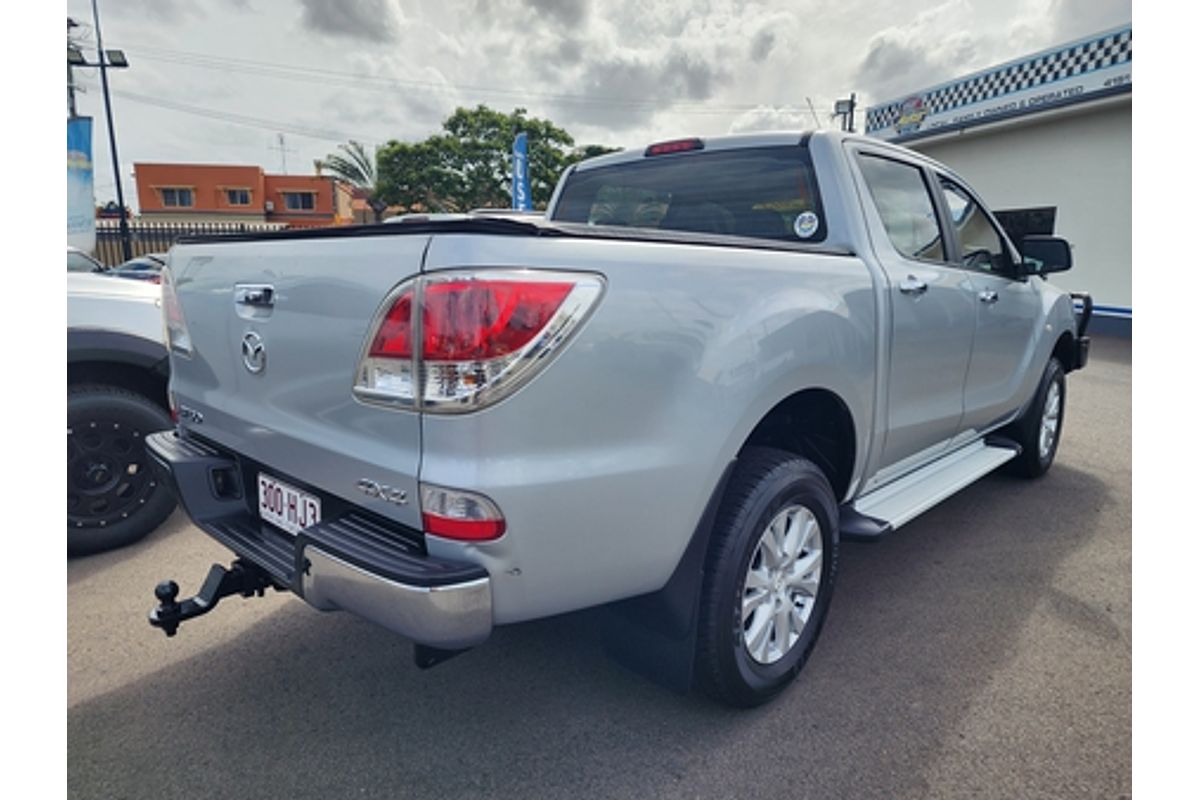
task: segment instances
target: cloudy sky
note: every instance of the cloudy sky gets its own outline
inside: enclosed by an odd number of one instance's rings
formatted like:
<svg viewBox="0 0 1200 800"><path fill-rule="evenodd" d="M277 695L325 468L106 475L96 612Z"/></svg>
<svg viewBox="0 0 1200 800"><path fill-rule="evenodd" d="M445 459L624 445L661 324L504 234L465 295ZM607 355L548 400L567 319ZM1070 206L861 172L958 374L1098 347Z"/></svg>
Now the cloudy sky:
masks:
<svg viewBox="0 0 1200 800"><path fill-rule="evenodd" d="M120 155L126 177L137 160L258 164L271 171L312 172L314 161L350 137L370 144L425 138L457 107L484 104L507 111L520 106L565 128L581 143L633 146L678 135L713 135L746 130L828 126L834 100L856 91L862 108L959 75L1131 21L1131 0L944 0L836 0L711 0L692 3L651 0L99 0L105 49L124 49L132 68L110 73ZM114 196L98 74L82 69L78 112L96 117L96 195L101 202ZM88 47L95 43L90 0L68 0L68 15L84 25L75 34Z"/></svg>

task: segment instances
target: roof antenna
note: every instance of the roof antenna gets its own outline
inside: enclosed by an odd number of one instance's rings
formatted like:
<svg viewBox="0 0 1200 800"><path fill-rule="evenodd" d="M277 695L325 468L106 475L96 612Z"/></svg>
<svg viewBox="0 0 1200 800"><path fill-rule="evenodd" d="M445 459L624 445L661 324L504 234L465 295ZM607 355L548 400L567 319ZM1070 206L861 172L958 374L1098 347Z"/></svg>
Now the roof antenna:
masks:
<svg viewBox="0 0 1200 800"><path fill-rule="evenodd" d="M823 129L823 123L816 112L811 98L805 97L809 109L819 129Z"/></svg>

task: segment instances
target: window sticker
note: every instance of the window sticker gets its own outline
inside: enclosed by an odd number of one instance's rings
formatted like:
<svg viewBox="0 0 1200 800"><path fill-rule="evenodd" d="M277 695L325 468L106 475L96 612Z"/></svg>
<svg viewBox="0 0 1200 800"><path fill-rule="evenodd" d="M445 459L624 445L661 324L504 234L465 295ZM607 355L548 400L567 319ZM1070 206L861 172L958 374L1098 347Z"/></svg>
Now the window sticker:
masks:
<svg viewBox="0 0 1200 800"><path fill-rule="evenodd" d="M813 236L816 232L819 226L819 218L813 211L806 211L799 214L795 219L793 226L795 234L802 239L807 239Z"/></svg>

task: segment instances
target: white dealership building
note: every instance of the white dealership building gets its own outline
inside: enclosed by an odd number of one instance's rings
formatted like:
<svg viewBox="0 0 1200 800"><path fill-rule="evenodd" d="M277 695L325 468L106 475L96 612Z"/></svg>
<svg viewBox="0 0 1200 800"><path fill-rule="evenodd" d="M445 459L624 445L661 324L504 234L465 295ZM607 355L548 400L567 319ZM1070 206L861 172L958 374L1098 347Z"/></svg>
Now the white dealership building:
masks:
<svg viewBox="0 0 1200 800"><path fill-rule="evenodd" d="M868 108L866 112L866 133L924 152L958 172L983 196L1016 241L1024 233L1054 233L1073 244L1074 269L1052 277L1054 283L1072 291L1090 291L1096 305L1095 332L1129 333L1132 323L1132 25L1128 25L1048 49Z"/></svg>

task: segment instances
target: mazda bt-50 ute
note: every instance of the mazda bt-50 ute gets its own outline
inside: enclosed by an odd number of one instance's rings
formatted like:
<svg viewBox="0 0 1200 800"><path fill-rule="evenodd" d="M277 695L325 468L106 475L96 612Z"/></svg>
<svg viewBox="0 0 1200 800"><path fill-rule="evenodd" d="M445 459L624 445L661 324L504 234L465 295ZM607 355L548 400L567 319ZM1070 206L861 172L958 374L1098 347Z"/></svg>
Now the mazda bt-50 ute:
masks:
<svg viewBox="0 0 1200 800"><path fill-rule="evenodd" d="M1087 363L1086 313L1045 277L1072 264L1068 244L1048 236L1012 242L962 176L919 154L871 139L825 131L669 141L586 161L565 172L543 219L482 217L189 240L173 248L163 282L177 430L151 437L149 447L197 525L237 555L232 567L215 566L197 597L180 600L175 583L160 584L151 622L169 632L226 596L286 588L318 609L350 611L412 640L425 666L484 642L494 627L596 606L611 610L613 647L625 660L739 706L763 703L792 680L812 650L829 609L841 540L879 538L999 466L1033 478L1050 468L1061 437L1067 374Z"/></svg>

